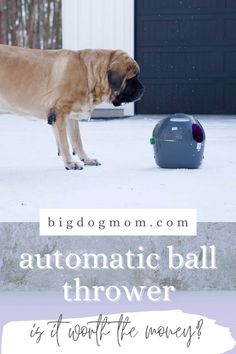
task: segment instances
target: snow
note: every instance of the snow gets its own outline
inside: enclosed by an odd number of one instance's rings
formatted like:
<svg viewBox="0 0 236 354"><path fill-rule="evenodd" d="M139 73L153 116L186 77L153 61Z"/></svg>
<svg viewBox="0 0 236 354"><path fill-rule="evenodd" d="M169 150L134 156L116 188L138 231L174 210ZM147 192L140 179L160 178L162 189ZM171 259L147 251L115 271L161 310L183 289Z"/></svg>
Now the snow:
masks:
<svg viewBox="0 0 236 354"><path fill-rule="evenodd" d="M235 181L236 169L236 120L233 116L221 117L197 117L203 125L207 136L204 161L202 167L196 170L177 170L160 169L155 165L152 147L149 142L154 127L161 116L138 116L126 119L110 120L96 120L80 123L82 137L86 150L91 157L95 157L101 162L103 166L91 167L87 166L81 171L65 171L61 157L57 157L57 151L53 133L45 121L35 119L8 115L0 115L0 222L12 221L31 222L39 220L39 208L197 208L198 214L198 221L235 221L236 209L236 185Z"/></svg>

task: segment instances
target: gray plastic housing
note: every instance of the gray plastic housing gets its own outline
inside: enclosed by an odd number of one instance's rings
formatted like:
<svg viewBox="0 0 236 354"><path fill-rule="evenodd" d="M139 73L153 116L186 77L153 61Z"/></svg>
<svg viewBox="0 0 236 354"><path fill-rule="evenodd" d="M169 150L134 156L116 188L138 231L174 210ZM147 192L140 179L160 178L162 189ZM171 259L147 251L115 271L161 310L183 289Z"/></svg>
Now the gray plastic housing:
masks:
<svg viewBox="0 0 236 354"><path fill-rule="evenodd" d="M206 138L204 130L200 122L193 117L182 113L176 113L178 114L171 115L159 121L157 125L155 126L151 140L151 144L153 144L155 161L158 166L164 168L182 168L195 169L200 166L204 157L205 140Z"/></svg>

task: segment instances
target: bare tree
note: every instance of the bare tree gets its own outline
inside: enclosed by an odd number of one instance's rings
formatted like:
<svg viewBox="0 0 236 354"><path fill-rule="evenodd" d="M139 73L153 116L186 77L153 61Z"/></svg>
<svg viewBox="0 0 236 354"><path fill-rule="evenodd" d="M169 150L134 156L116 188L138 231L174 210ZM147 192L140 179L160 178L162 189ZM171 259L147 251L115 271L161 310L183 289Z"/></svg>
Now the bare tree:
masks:
<svg viewBox="0 0 236 354"><path fill-rule="evenodd" d="M61 14L61 0L0 0L0 43L23 46L34 48L50 49L61 48L62 43Z"/></svg>
<svg viewBox="0 0 236 354"><path fill-rule="evenodd" d="M3 43L7 43L7 31L6 14L6 9L7 9L5 0L0 0L0 42Z"/></svg>

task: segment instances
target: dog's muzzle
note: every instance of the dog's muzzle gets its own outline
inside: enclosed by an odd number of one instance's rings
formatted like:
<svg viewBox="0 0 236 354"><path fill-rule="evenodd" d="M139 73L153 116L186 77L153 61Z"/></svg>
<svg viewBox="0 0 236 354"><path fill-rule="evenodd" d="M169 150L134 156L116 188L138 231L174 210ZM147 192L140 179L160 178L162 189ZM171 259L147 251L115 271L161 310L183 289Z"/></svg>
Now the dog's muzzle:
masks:
<svg viewBox="0 0 236 354"><path fill-rule="evenodd" d="M143 86L139 81L138 84L136 84L135 90L132 89L128 86L125 88L123 92L122 92L118 95L116 97L113 101L112 104L116 107L120 106L123 103L127 103L136 102L142 99L144 92L144 88Z"/></svg>

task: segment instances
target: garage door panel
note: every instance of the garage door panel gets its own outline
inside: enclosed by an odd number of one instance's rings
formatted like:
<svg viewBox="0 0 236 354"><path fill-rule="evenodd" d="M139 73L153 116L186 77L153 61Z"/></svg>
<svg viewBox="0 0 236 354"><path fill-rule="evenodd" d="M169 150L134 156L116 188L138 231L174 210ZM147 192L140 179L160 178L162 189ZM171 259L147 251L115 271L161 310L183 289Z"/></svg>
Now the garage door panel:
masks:
<svg viewBox="0 0 236 354"><path fill-rule="evenodd" d="M165 51L157 49L156 51L143 50L140 56L142 64L142 70L146 73L145 78L183 78L190 78L210 76L214 77L216 71L220 71L224 64L224 59L219 56L217 51L194 51L192 50L175 52L169 51ZM236 53L228 53L226 60L226 68L230 68L232 61L235 57Z"/></svg>
<svg viewBox="0 0 236 354"><path fill-rule="evenodd" d="M226 0L226 8L229 9L236 9L236 1L234 0Z"/></svg>
<svg viewBox="0 0 236 354"><path fill-rule="evenodd" d="M137 113L163 114L177 112L218 114L236 114L236 0L136 0L136 57L141 67L141 77L145 86L145 94L143 99L137 103Z"/></svg>
<svg viewBox="0 0 236 354"><path fill-rule="evenodd" d="M217 43L224 40L222 29L224 28L224 23L217 18L215 19L208 17L204 19L197 18L191 19L176 18L160 19L150 19L144 18L139 29L139 44L147 46L170 44L177 41L184 45L189 43L192 45L193 41L197 44L206 44L213 41ZM228 34L225 38L228 38L231 31L231 21L226 23L226 30Z"/></svg>
<svg viewBox="0 0 236 354"><path fill-rule="evenodd" d="M236 110L236 83L230 83L225 85L224 94L224 98L225 106L228 107L228 111L229 109L231 114L235 114Z"/></svg>
<svg viewBox="0 0 236 354"><path fill-rule="evenodd" d="M199 11L201 10L205 10L220 9L225 8L225 5L223 0L183 0L182 1L178 0L143 0L139 2L142 9L144 13L154 13L161 10L163 11L180 10L184 11L188 10L192 10L194 9ZM231 0L232 3L233 0Z"/></svg>
<svg viewBox="0 0 236 354"><path fill-rule="evenodd" d="M157 114L161 112L170 113L182 112L184 106L184 112L191 114L199 114L203 112L206 114L212 114L217 112L222 113L225 105L224 98L223 89L221 86L214 83L204 82L206 83L192 84L181 83L175 84L163 84L157 87L155 83L148 85L148 91L146 97L143 98L143 106L145 106L146 113ZM236 85L231 85L228 90L236 89ZM154 109L150 110L150 104ZM236 109L236 104L229 102L232 103ZM222 98L219 101L218 97Z"/></svg>
<svg viewBox="0 0 236 354"><path fill-rule="evenodd" d="M224 72L229 75L233 75L236 76L236 50L234 51L230 51L225 53L224 60Z"/></svg>
<svg viewBox="0 0 236 354"><path fill-rule="evenodd" d="M227 41L231 41L236 42L236 18L232 19L226 19L225 22L225 40Z"/></svg>

